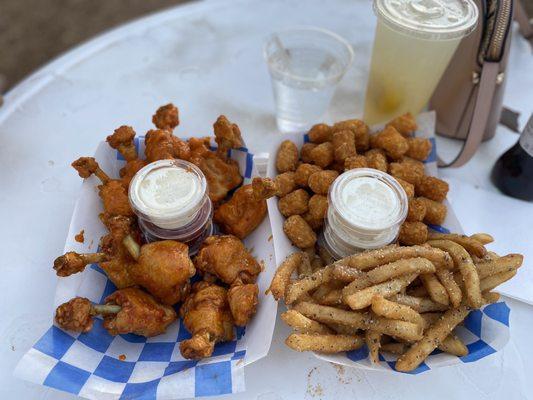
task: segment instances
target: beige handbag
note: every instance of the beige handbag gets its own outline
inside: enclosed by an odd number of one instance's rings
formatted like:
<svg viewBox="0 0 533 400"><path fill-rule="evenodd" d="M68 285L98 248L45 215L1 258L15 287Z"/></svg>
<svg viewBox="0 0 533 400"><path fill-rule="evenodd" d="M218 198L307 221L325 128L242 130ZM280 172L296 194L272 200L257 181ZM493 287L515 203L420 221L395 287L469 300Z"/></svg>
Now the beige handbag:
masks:
<svg viewBox="0 0 533 400"><path fill-rule="evenodd" d="M503 93L505 85L505 69L508 58L513 10L513 0L476 0L480 13L480 20L475 31L462 41L436 89L430 102L430 108L437 111L437 133L441 135L464 140L463 148L457 157L448 164L439 159L439 167L458 167L463 165L472 157L482 140L487 140L493 137L501 115Z"/></svg>

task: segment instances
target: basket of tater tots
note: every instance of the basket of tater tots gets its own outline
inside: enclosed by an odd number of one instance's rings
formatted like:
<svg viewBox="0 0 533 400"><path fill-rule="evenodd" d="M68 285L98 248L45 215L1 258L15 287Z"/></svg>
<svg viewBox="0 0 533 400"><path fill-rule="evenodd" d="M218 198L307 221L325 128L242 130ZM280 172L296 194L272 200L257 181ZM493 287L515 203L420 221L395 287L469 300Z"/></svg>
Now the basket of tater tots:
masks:
<svg viewBox="0 0 533 400"><path fill-rule="evenodd" d="M376 370L420 373L433 368L476 361L502 349L509 339L509 309L496 290L498 285L514 277L523 261L521 254L499 255L489 250L493 237L487 233L464 233L447 200L448 184L437 177L436 153L434 137L435 115L425 112L416 119L410 114L402 115L383 126L371 129L362 120L354 119L328 124L316 124L307 133L280 135L276 153L271 155L268 171L269 180L254 180L257 192L269 193L268 206L273 230L277 269L267 292L286 307L280 318L294 330L284 341L287 346L296 352L311 351L319 358L343 365Z"/></svg>
<svg viewBox="0 0 533 400"><path fill-rule="evenodd" d="M214 137L190 138L178 129L179 117L177 106L169 104L158 109L152 119L154 126L143 136L138 137L132 127L124 125L110 132L106 142L100 143L94 157L81 157L72 162L73 172L84 179L71 222L64 253L48 263L59 278L56 293L54 323L22 359L15 373L25 379L87 398L182 398L233 393L244 390L244 366L268 354L278 306L271 296L265 295L275 270L271 231L265 198L253 190L251 180L256 173L252 155L244 145L243 135L236 124L221 116L205 128L214 131Z"/></svg>

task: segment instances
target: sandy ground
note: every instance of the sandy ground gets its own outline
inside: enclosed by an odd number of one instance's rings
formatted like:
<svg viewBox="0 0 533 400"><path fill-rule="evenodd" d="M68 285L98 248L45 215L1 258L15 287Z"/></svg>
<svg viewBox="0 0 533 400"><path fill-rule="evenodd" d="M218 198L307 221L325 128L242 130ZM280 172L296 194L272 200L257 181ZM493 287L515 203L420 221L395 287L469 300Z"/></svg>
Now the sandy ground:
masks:
<svg viewBox="0 0 533 400"><path fill-rule="evenodd" d="M151 12L185 2L187 0L0 0L0 93L4 92L28 74L52 58L77 44L90 38L98 33L127 21Z"/></svg>

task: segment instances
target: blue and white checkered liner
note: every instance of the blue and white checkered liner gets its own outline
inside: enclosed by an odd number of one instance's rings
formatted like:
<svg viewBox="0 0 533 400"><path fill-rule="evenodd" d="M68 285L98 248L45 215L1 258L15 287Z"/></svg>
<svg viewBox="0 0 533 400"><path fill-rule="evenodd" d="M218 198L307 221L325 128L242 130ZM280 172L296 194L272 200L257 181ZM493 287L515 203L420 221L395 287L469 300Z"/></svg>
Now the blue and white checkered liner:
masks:
<svg viewBox="0 0 533 400"><path fill-rule="evenodd" d="M171 399L228 394L244 391L244 364L265 356L270 345L276 310L275 302L260 297L260 306L254 319L248 327L255 334L245 335L245 329L237 329L235 341L217 344L212 357L199 361L185 360L180 354L179 343L191 336L181 322L172 324L165 334L149 339L131 334L113 337L103 327L101 319L96 319L92 330L84 335L64 331L53 325L25 355L17 367L15 374L24 379L91 399ZM65 251L94 251L100 236L106 232L97 218L101 205L94 188L97 182L93 177L84 182L74 214ZM99 304L116 289L96 264L86 268L83 273L59 279L55 302L56 306L75 296L83 296ZM271 233L270 224L267 218L256 231L246 239L245 244L250 248L254 248L254 255L265 262L273 270L266 258L272 259L272 244L256 246L256 241L266 242ZM124 161L103 142L97 150L96 157L103 169L116 176ZM231 157L237 161L246 183L251 180L253 167L253 155L245 148L231 151ZM264 293L271 278L268 274L258 280L260 294ZM85 244L77 243L71 239L81 229L85 229ZM140 154L144 154L144 141L142 137L135 142ZM255 350L247 354L250 344ZM257 334L257 329L262 332L261 338ZM257 346L257 340L264 342Z"/></svg>
<svg viewBox="0 0 533 400"><path fill-rule="evenodd" d="M438 351L433 352L423 364L410 373L416 374L439 367L476 361L502 349L509 340L509 308L503 301L488 306L481 310L472 311L463 325L456 328L456 332L469 349L469 354L464 357L458 357ZM331 362L348 366L371 370L392 371L397 357L391 354L385 354L380 356L381 361L378 365L372 364L368 358L368 350L366 346L358 350L345 353L329 355L314 353L318 358ZM289 254L295 250L283 233L282 228L283 219L275 203L276 199L270 199L269 204L269 209L274 235L274 242L278 264ZM436 151L436 142L433 133L435 129L435 114L431 112L420 115L417 119L419 127L416 136L429 138L433 145L432 151L425 163L427 173L434 176L438 175ZM443 233L456 232L461 233L462 229L449 203L445 202L448 207L448 214L443 226L433 225L429 228ZM279 141L287 139L302 143L309 140L307 136L281 135ZM275 174L273 159L269 164L269 176Z"/></svg>

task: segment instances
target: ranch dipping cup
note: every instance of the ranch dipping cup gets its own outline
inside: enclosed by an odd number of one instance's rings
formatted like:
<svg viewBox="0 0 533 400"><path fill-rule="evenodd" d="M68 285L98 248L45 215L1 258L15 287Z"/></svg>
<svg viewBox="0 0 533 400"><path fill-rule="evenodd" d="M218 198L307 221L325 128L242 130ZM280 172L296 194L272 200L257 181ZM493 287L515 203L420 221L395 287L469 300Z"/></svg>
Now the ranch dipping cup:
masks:
<svg viewBox="0 0 533 400"><path fill-rule="evenodd" d="M374 0L373 5L374 11L378 18L365 101L364 119L367 124L371 125L383 123L407 112L417 115L424 109L451 59L461 40L476 28L479 12L473 0Z"/></svg>

